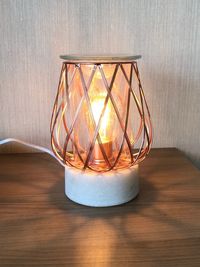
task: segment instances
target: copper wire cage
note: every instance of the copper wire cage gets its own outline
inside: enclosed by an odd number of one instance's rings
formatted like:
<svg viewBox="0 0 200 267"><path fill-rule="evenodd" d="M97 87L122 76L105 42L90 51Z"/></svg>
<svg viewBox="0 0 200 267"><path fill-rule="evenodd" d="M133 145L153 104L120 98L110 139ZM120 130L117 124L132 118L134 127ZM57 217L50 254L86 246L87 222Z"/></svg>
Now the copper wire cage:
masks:
<svg viewBox="0 0 200 267"><path fill-rule="evenodd" d="M82 170L89 169L98 172L102 172L130 167L142 161L146 156L150 150L152 141L152 125L149 110L141 83L140 77L136 60L141 56L123 57L94 57L77 57L63 56L64 61L62 65L58 89L53 109L51 124L51 143L53 151L58 158L65 164Z"/></svg>

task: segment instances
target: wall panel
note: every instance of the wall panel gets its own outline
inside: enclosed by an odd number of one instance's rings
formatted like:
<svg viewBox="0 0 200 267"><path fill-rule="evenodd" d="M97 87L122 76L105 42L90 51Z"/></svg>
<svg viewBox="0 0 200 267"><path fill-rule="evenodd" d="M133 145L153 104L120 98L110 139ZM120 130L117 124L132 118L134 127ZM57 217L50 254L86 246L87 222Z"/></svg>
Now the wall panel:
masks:
<svg viewBox="0 0 200 267"><path fill-rule="evenodd" d="M152 115L154 127L154 147L164 147L175 146L181 149L200 166L200 77L200 0L91 0L75 0L71 1L57 0L0 0L0 134L0 138L11 137L16 137L29 142L49 147L50 142L49 125L52 107L57 85L61 63L59 55L64 53L121 53L142 54L143 58L139 63L143 84ZM0 148L1 152L21 151L20 146L7 146Z"/></svg>

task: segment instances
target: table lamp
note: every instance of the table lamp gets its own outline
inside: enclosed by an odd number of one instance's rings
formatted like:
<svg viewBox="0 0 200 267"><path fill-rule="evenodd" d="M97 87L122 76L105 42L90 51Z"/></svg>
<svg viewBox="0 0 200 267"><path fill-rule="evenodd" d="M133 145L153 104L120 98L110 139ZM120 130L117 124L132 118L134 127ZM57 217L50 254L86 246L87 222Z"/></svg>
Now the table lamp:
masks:
<svg viewBox="0 0 200 267"><path fill-rule="evenodd" d="M65 193L67 197L77 203L89 206L101 207L118 205L129 201L135 197L139 191L138 163L144 160L150 149L152 141L152 126L149 111L140 79L137 63L137 61L141 56L118 55L104 56L64 55L60 56L63 60L57 93L53 109L51 124L51 141L52 149L55 155L65 166Z"/></svg>

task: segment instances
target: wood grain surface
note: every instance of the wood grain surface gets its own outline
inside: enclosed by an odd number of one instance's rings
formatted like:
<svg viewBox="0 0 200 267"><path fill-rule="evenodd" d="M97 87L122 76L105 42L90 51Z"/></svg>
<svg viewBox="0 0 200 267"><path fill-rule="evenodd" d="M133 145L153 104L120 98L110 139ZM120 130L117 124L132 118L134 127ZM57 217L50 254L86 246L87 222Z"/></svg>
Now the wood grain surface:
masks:
<svg viewBox="0 0 200 267"><path fill-rule="evenodd" d="M57 162L48 155L42 153L2 155L0 157L0 266L67 266L88 267L154 266L183 266L187 267L200 266L200 173L177 149L154 149L147 160L140 165L140 184L141 188L139 196L134 200L124 205L108 208L91 208L76 204L67 199L64 194L64 170Z"/></svg>
<svg viewBox="0 0 200 267"><path fill-rule="evenodd" d="M75 53L113 53L118 54L125 53L137 55L142 55L142 59L138 61L142 82L153 120L154 132L154 147L177 147L183 151L200 166L200 92L199 88L200 80L200 0L194 0L58 0L0 0L0 123L0 138L13 137L39 145L50 146L50 138L49 127L52 109L57 87L62 60L59 59L59 55ZM22 151L21 147L14 145L0 147L0 151L5 152Z"/></svg>

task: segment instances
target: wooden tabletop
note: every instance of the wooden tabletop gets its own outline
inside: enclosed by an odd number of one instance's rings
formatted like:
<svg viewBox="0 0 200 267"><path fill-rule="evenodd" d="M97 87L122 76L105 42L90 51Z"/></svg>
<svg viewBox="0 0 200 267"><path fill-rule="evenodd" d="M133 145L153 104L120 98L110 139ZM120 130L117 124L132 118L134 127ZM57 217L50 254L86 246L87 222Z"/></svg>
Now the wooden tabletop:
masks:
<svg viewBox="0 0 200 267"><path fill-rule="evenodd" d="M0 266L63 266L92 267L105 266L118 267L156 266L160 267L167 266L200 266L200 173L182 153L175 149L153 149L148 158L140 165L140 184L141 188L139 196L134 200L124 205L108 208L91 208L76 204L67 199L64 194L64 169L49 155L40 153L30 154L10 154L0 155Z"/></svg>

